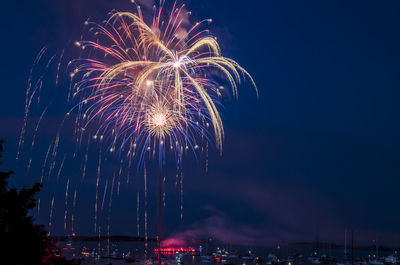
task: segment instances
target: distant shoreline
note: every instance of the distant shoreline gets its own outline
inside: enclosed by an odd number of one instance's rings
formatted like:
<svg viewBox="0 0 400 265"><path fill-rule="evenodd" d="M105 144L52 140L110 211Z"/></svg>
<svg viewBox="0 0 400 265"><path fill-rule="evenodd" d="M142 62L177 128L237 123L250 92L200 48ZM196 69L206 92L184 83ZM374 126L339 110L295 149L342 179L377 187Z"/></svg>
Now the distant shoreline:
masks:
<svg viewBox="0 0 400 265"><path fill-rule="evenodd" d="M57 241L70 241L68 240L75 241L87 242L94 241L104 241L123 242L144 242L146 241L151 242L155 242L158 240L155 238L147 238L142 237L122 236L74 236L76 237L68 236L52 236L51 238L56 240Z"/></svg>
<svg viewBox="0 0 400 265"><path fill-rule="evenodd" d="M52 236L51 238L59 242L67 241L84 242L110 241L115 242L145 242L146 238L142 237L125 236L121 236L115 235L117 236L74 236L76 237L68 236ZM279 244L281 248L299 248L318 249L322 252L321 250L334 249L344 249L344 245L335 243L323 243L321 242L317 244L314 242L293 242L295 243L277 244L273 245L259 246L261 247L276 248ZM355 245L354 248L356 250L368 250L375 251L376 247L375 245ZM377 250L391 251L398 250L398 248L379 245ZM192 240L191 244L192 243L205 243L207 240ZM148 242L157 242L157 238L147 238L147 243Z"/></svg>
<svg viewBox="0 0 400 265"><path fill-rule="evenodd" d="M320 242L317 248L317 245L314 241L313 243L309 242L297 242L295 243L289 243L280 247L284 247L299 248L310 248L322 250L333 249L344 249L344 245L343 244ZM389 251L393 250L397 250L400 248L391 247L380 245L376 246L374 245L354 245L354 249L357 250L368 250L375 251L377 246L379 251L380 250ZM348 243L347 247L350 252L351 250L351 245L350 247Z"/></svg>

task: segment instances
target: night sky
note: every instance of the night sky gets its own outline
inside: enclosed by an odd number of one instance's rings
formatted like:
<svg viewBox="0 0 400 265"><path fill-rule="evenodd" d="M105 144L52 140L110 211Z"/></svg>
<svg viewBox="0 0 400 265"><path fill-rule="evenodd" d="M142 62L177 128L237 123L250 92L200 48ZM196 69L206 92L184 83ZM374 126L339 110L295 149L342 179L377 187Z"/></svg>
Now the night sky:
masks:
<svg viewBox="0 0 400 265"><path fill-rule="evenodd" d="M205 158L188 158L184 170L184 219L180 220L180 192L178 187L169 185L164 213L164 236L187 236L204 237L210 235L225 241L253 245L271 244L275 242L312 241L318 232L320 240L342 242L345 229L354 229L357 243L371 243L375 238L381 243L400 246L399 190L400 186L400 108L398 102L400 94L400 1L285 1L191 0L185 2L192 13L191 22L212 17L211 32L219 39L223 55L233 58L251 73L259 89L259 99L248 81L239 86L239 100L226 98L222 112L226 135L222 157L215 148L210 149L208 174L205 170ZM80 38L85 19L101 22L110 10L135 11L129 0L35 0L6 0L2 5L1 26L1 58L0 137L5 140L4 162L1 169L14 169L13 186L28 185L39 180L40 164L49 144L37 145L37 159L27 177L25 163L14 161L23 118L26 86L32 64L41 48L47 45L50 53L57 53L65 48L67 57L74 57L73 43ZM121 185L121 194L113 200L111 234L136 235L136 195L138 190L143 197L142 175L138 173L129 185ZM48 224L50 197L55 193L54 223L51 233L60 235L65 233L63 225L66 176L48 182L41 193L43 211L36 218L39 223ZM76 233L88 235L93 234L93 211L95 170L81 186L70 186L80 190L76 218ZM155 235L155 170L149 170L149 218L150 234ZM54 103L47 116L51 122L44 123L41 139L55 134L51 121L64 115L64 111ZM69 85L63 84L44 97L51 101L54 95L65 93ZM64 173L79 181L81 176L74 176L74 166L71 162ZM96 169L97 157L94 149L88 166ZM173 171L169 170L166 177L175 180ZM100 217L104 228L107 210ZM118 167L111 163L105 165L111 171ZM104 178L100 192L102 197L106 178Z"/></svg>

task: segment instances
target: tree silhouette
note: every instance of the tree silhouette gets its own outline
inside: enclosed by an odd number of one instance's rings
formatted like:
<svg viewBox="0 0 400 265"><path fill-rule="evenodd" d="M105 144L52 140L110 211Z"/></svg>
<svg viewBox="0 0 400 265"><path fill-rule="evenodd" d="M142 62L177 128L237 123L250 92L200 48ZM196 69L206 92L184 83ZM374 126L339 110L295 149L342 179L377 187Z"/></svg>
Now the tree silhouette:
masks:
<svg viewBox="0 0 400 265"><path fill-rule="evenodd" d="M8 187L8 179L13 173L12 171L4 172L0 171L0 259L2 264L34 265L39 264L72 264L63 258L57 257L52 257L49 250L51 245L51 241L43 225L39 225L33 224L33 217L29 215L29 211L33 209L36 205L35 195L41 190L41 184L37 183L30 187L25 186L20 190ZM0 165L1 161L4 141L0 139Z"/></svg>

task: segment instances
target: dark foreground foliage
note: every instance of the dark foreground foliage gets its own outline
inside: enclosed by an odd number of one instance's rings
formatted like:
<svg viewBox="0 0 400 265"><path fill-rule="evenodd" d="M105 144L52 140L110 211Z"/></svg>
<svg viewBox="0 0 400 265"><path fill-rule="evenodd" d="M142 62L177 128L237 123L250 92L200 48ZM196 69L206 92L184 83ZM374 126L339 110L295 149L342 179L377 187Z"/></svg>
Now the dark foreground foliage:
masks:
<svg viewBox="0 0 400 265"><path fill-rule="evenodd" d="M33 224L33 217L29 215L29 211L33 209L36 205L35 194L39 192L41 188L41 184L37 183L30 187L23 187L22 189L8 188L8 179L13 173L12 171L4 172L0 171L0 254L1 264L35 265L44 264L76 264L71 261L68 261L64 258L51 255L52 243L49 236L43 225L37 225ZM3 149L3 141L0 139L0 165Z"/></svg>

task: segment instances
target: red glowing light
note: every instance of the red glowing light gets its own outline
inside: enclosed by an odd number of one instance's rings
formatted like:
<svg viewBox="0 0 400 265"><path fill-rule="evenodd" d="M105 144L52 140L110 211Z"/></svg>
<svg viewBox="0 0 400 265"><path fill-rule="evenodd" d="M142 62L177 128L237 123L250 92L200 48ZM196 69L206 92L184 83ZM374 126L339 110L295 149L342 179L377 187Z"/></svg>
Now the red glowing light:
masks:
<svg viewBox="0 0 400 265"><path fill-rule="evenodd" d="M177 248L169 247L171 248L166 248L154 249L154 252L158 253L160 250L160 252L165 254L172 253L182 253L195 252L195 249L193 248Z"/></svg>

